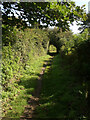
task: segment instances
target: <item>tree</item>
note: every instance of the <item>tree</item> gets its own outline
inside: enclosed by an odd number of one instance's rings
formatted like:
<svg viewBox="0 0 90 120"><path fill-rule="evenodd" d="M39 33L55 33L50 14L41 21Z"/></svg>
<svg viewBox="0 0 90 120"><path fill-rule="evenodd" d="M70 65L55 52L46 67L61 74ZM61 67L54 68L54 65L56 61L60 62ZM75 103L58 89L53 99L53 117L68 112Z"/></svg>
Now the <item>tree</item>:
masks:
<svg viewBox="0 0 90 120"><path fill-rule="evenodd" d="M82 26L78 28L80 29L78 30L81 30L81 33L84 32L84 31L87 27L90 33L90 11L87 15L87 19L83 21L82 22L82 23L78 24Z"/></svg>
<svg viewBox="0 0 90 120"><path fill-rule="evenodd" d="M75 5L75 2L44 2L46 3L42 2L22 2L18 3L14 2L4 2L2 3L3 7L2 12L3 23L6 24L15 25L19 23L23 23L20 25L26 25L27 27L27 23L30 27L32 27L36 24L38 23L38 25L40 28L44 27L48 27L49 25L52 26L56 26L60 28L64 31L67 29L69 29L69 23L71 23L72 24L74 20L86 20L86 13L84 12L84 8L82 7L81 9L80 7ZM18 16L18 19L15 18L15 12ZM11 13L11 16L10 15ZM11 21L10 19L11 18Z"/></svg>

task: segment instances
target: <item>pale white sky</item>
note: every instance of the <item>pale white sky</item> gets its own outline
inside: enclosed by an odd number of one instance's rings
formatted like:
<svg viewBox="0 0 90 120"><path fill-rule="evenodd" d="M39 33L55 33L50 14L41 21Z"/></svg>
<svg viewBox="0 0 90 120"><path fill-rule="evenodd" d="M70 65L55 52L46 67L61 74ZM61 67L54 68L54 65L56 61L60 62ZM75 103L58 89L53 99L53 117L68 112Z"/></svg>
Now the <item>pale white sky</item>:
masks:
<svg viewBox="0 0 90 120"><path fill-rule="evenodd" d="M90 0L73 0L76 4L76 5L81 7L81 6L85 4L86 6L85 5L86 11L87 14L88 12L88 3ZM81 32L77 29L80 27L76 25L76 23L75 21L73 26L71 25L70 24L70 28L74 33L75 34Z"/></svg>
<svg viewBox="0 0 90 120"><path fill-rule="evenodd" d="M86 7L86 12L88 12L88 3L90 0L72 0L77 4L75 5L81 6L85 4L86 5L85 9Z"/></svg>

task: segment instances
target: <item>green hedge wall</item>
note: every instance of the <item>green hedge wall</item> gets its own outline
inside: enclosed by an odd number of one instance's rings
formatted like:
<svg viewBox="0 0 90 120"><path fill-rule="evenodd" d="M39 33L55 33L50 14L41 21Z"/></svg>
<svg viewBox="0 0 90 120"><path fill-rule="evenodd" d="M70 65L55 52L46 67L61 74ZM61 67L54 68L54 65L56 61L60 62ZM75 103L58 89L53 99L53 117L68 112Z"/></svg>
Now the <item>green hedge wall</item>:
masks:
<svg viewBox="0 0 90 120"><path fill-rule="evenodd" d="M3 42L2 53L2 85L3 89L2 92L3 106L4 108L8 106L5 106L7 101L12 100L14 100L15 95L16 95L19 90L20 89L17 80L18 82L27 68L27 66L30 67L30 63L34 61L32 60L39 59L37 58L44 55L48 52L47 51L48 44L47 44L49 40L47 31L39 29L30 29L28 28L23 30L19 29L16 28L18 27L12 27L3 25L2 27L3 31L3 35L2 38Z"/></svg>

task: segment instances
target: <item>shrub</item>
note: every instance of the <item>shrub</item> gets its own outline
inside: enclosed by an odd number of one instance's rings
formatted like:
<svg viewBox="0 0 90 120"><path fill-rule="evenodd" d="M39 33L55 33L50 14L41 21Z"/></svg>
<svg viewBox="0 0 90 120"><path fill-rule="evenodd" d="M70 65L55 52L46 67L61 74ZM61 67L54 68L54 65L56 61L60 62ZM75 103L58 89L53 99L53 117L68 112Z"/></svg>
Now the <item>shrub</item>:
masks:
<svg viewBox="0 0 90 120"><path fill-rule="evenodd" d="M6 102L8 97L8 103L10 100L14 100L14 98L16 98L17 93L20 89L18 83L18 82L21 78L21 77L25 71L27 66L30 67L30 65L34 58L35 59L36 59L41 56L46 54L47 52L47 43L49 40L48 36L46 35L48 34L47 31L42 30L38 29L29 29L29 28L22 30L15 27L8 26L3 25L3 34L2 41L3 39L2 60L2 82L3 90L2 95L4 111L6 109L8 109L4 107L6 107Z"/></svg>

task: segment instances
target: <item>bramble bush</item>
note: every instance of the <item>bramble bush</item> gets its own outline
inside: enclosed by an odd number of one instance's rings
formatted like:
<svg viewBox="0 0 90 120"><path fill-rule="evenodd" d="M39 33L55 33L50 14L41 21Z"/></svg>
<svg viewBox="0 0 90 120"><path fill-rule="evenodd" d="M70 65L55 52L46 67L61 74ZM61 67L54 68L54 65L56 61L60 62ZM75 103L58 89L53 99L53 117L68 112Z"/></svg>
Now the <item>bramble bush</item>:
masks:
<svg viewBox="0 0 90 120"><path fill-rule="evenodd" d="M17 96L20 92L23 86L18 85L18 83L22 77L26 69L27 71L27 66L30 67L30 63L35 59L36 59L41 56L45 55L47 52L47 44L49 40L47 31L46 31L39 29L30 29L28 28L23 30L19 28L15 27L12 27L7 25L3 25L2 27L3 31L3 35L2 38L3 42L2 53L2 88L3 86L2 94L3 104L2 102L3 108L3 113L6 113L8 109L10 109L9 103L11 102L9 101L15 100Z"/></svg>

